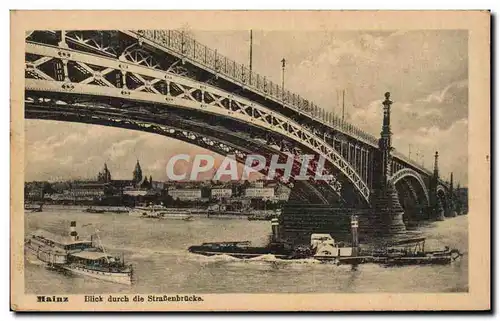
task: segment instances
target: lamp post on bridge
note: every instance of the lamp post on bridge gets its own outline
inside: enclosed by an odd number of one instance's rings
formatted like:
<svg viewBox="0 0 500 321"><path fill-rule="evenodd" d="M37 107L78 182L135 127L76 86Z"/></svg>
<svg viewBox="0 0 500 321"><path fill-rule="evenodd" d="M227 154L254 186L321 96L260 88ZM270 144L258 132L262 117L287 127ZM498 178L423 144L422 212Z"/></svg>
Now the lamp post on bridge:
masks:
<svg viewBox="0 0 500 321"><path fill-rule="evenodd" d="M285 67L286 61L284 57L281 61L282 65L282 103L284 108L285 102L285 94L284 90L285 76Z"/></svg>
<svg viewBox="0 0 500 321"><path fill-rule="evenodd" d="M444 210L442 205L438 197L437 193L437 189L439 182L439 168L438 164L439 154L436 150L434 157L434 163L433 176L431 177L430 192L430 212L433 219L440 221L444 220Z"/></svg>
<svg viewBox="0 0 500 321"><path fill-rule="evenodd" d="M250 43L249 58L249 62L250 78L251 76L253 64L253 32L254 31L250 30Z"/></svg>
<svg viewBox="0 0 500 321"><path fill-rule="evenodd" d="M455 201L454 187L453 176L453 172L451 172L450 175L450 188L448 192L448 196L447 207L445 214L445 216L449 217L453 217L457 216Z"/></svg>

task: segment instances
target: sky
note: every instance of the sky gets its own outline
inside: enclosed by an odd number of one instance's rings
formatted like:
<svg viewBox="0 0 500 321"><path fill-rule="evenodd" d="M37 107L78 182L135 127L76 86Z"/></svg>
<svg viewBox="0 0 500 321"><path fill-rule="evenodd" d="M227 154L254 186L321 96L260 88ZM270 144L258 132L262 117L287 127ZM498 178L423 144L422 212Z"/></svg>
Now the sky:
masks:
<svg viewBox="0 0 500 321"><path fill-rule="evenodd" d="M253 70L276 83L281 84L281 59L286 58L285 87L329 111L341 114L340 92L345 91L345 116L348 121L378 137L381 131L383 94L389 90L393 101L391 118L394 147L412 158L422 163L432 170L434 151L439 151L440 177L447 179L452 171L456 182L467 186L468 144L468 50L467 31L460 30L418 31L296 31L290 32L253 30ZM26 120L26 151L25 170L26 180L54 180L76 178L94 178L106 162L114 179L130 179L136 162L139 158L144 173L153 176L153 180L166 180L165 165L172 155L182 153L193 155L197 153L212 154L201 148L158 135L102 126L40 120ZM186 29L196 39L237 62L249 64L249 31L203 31Z"/></svg>

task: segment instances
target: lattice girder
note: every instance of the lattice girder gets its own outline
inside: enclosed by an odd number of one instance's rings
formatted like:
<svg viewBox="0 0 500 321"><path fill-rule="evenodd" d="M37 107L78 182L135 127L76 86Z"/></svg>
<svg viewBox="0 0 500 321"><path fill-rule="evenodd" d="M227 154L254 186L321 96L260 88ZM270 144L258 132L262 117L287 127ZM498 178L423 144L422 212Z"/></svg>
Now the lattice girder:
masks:
<svg viewBox="0 0 500 321"><path fill-rule="evenodd" d="M57 81L53 78L49 79L26 79L26 89L32 90L91 95L102 97L129 99L135 101L143 101L151 103L169 105L189 109L193 109L235 119L261 127L288 137L302 144L323 157L342 172L353 184L367 202L368 202L370 192L366 184L352 166L341 156L336 152L332 146L306 128L292 120L261 105L244 98L231 94L214 87L203 84L191 79L173 75L157 69L150 68L132 63L62 48L36 44L28 42L26 46L27 53L58 59L63 56L65 61L72 61L85 66L93 65L99 66L108 72L114 71L123 75L123 86L119 88L108 82L103 82L96 85L87 84L82 81ZM144 85L140 85L133 89L126 87L127 81L132 77L140 79L150 78L157 82L162 81L166 83L166 93L162 94L157 91L149 92L144 92ZM171 91L175 85L184 94L176 96L172 95ZM205 102L206 95L212 98L210 103ZM202 95L194 95L198 90Z"/></svg>

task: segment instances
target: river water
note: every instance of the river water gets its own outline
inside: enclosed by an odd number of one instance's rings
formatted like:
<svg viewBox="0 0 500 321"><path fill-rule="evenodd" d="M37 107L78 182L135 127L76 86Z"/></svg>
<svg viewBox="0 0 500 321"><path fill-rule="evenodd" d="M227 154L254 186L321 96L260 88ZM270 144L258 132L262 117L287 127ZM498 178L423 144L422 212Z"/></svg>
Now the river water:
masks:
<svg viewBox="0 0 500 321"><path fill-rule="evenodd" d="M257 245L265 245L270 235L270 223L266 221L249 221L241 219L212 219L197 217L192 221L142 219L124 214L93 214L83 213L81 208L45 208L43 213L25 213L25 235L41 227L53 233L68 234L70 220L77 220L77 228L81 238L89 235L97 228L106 250L113 254L124 254L125 260L134 265L134 284L129 286L105 282L90 278L70 275L48 269L41 263L25 260L25 275L26 293L45 294L153 293L313 293L388 292L468 292L468 254L450 265L440 266L426 266L384 267L373 264L360 265L355 270L349 266L338 266L319 263L313 260L286 261L267 256L249 260L241 260L222 255L214 257L206 257L188 253L187 248L191 245L212 241L248 240ZM441 249L446 245L466 253L468 248L468 216L459 216L445 221L432 223L419 229L427 237L426 249Z"/></svg>

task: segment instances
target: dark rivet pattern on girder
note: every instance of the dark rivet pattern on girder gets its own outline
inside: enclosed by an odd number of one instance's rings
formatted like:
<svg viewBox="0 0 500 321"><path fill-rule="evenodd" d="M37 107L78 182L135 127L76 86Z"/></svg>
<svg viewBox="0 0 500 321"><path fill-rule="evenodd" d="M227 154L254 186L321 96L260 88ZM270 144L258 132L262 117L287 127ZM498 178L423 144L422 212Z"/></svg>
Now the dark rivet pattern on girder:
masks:
<svg viewBox="0 0 500 321"><path fill-rule="evenodd" d="M71 54L67 52L59 51L58 54L60 57L68 58L71 57Z"/></svg>
<svg viewBox="0 0 500 321"><path fill-rule="evenodd" d="M66 83L65 82L62 86L63 89L66 90L70 90L74 89L74 85Z"/></svg>

